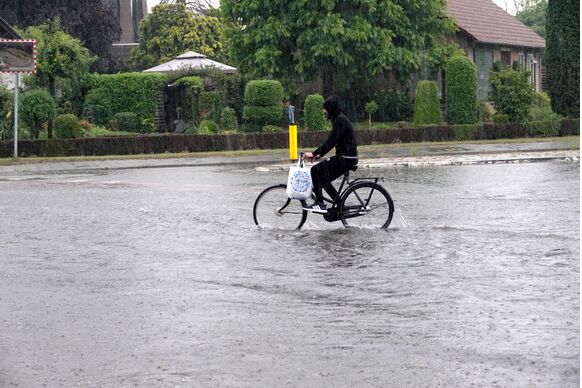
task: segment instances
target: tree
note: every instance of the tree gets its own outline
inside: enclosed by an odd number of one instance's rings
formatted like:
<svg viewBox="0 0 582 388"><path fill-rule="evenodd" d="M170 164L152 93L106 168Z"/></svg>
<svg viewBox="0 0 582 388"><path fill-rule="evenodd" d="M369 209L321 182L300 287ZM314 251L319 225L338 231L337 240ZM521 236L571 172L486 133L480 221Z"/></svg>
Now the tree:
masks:
<svg viewBox="0 0 582 388"><path fill-rule="evenodd" d="M212 13L215 9L212 3L212 1L208 0L161 0L159 4L183 4L192 12L198 15L205 15L209 16L209 13Z"/></svg>
<svg viewBox="0 0 582 388"><path fill-rule="evenodd" d="M446 68L446 94L447 120L449 124L472 124L478 122L477 97L477 76L476 65L472 60L465 56L455 56L448 61Z"/></svg>
<svg viewBox="0 0 582 388"><path fill-rule="evenodd" d="M496 71L492 72L489 79L491 87L489 97L493 102L498 113L506 115L511 122L522 122L526 121L534 96L533 86L529 83L528 78L530 73L520 68L515 69L508 67L504 67Z"/></svg>
<svg viewBox="0 0 582 388"><path fill-rule="evenodd" d="M522 7L516 14L516 18L529 27L539 35L545 39L546 37L546 15L548 0L538 0Z"/></svg>
<svg viewBox="0 0 582 388"><path fill-rule="evenodd" d="M228 44L233 61L253 79L268 76L281 80L289 92L297 91L297 83L321 78L323 82L323 94L328 95L335 91L343 91L355 86L364 89L371 85L379 74L391 72L405 82L414 71L435 69L444 63L454 46L445 42L444 35L455 30L453 19L447 18L445 0L418 0L413 2L401 0L372 0L353 2L334 0L299 0L295 1L275 0L266 0L259 3L255 0L222 0L221 7Z"/></svg>
<svg viewBox="0 0 582 388"><path fill-rule="evenodd" d="M144 69L172 59L186 51L192 50L213 58L220 57L223 46L221 35L222 26L219 19L211 16L195 16L189 12L184 4L167 4L154 7L152 12L140 25L139 48L132 50L132 66L138 69Z"/></svg>
<svg viewBox="0 0 582 388"><path fill-rule="evenodd" d="M546 64L549 92L554 112L566 116L579 117L580 81L579 77L580 61L580 21L579 17L580 9L580 4L578 0L549 0L548 3L546 28L547 32Z"/></svg>
<svg viewBox="0 0 582 388"><path fill-rule="evenodd" d="M113 66L110 54L111 45L115 38L120 33L120 29L110 8L106 7L102 0L6 0L0 2L0 15L9 23L22 29L42 24L49 20L59 17L61 21L62 29L72 36L78 39L95 55L99 57L98 61L93 65L93 70L102 71L108 70Z"/></svg>
<svg viewBox="0 0 582 388"><path fill-rule="evenodd" d="M28 91L22 94L21 102L19 106L19 112L24 123L29 126L31 133L33 139L37 139L41 128L42 124L53 119L56 113L56 106L53 97L45 90L37 89Z"/></svg>
<svg viewBox="0 0 582 388"><path fill-rule="evenodd" d="M24 31L23 36L37 40L37 71L33 82L37 86L46 88L54 99L57 100L58 83L61 81L67 81L72 88L78 90L82 77L89 72L89 68L95 59L83 45L79 40L72 37L64 32L61 27L59 17L37 27L30 27ZM52 125L50 120L49 123L48 137L52 139Z"/></svg>

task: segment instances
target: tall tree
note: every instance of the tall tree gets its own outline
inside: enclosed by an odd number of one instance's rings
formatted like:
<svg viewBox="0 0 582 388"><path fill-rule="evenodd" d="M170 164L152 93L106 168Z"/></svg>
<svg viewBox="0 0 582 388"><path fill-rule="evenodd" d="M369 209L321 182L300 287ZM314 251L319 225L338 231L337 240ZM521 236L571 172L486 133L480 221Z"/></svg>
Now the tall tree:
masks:
<svg viewBox="0 0 582 388"><path fill-rule="evenodd" d="M335 91L344 91L356 85L364 88L373 83L378 75L390 71L403 81L413 72L434 67L444 63L452 48L444 39L445 35L454 31L454 23L446 14L445 0L362 0L349 2L340 0L267 0L259 2L255 0L222 0L221 5L222 14L224 18L228 45L231 49L231 55L236 64L252 77L272 76L282 81L287 90L293 90L298 83L320 77L323 81L323 94L328 95Z"/></svg>
<svg viewBox="0 0 582 388"><path fill-rule="evenodd" d="M184 4L167 4L154 7L151 14L140 24L139 48L132 50L132 64L135 68L142 69L156 65L162 62L170 60L188 50L192 50L216 59L221 59L223 46L222 39L222 27L219 19L211 16L195 16L188 10Z"/></svg>
<svg viewBox="0 0 582 388"><path fill-rule="evenodd" d="M580 6L579 0L549 0L548 4L546 29L547 33L546 66L549 92L554 112L567 116L579 117L580 85L579 73L580 69L580 22L579 18Z"/></svg>
<svg viewBox="0 0 582 388"><path fill-rule="evenodd" d="M522 6L516 14L516 18L529 27L538 34L544 38L546 38L546 16L548 0L539 0L523 6Z"/></svg>
<svg viewBox="0 0 582 388"><path fill-rule="evenodd" d="M107 70L112 66L110 52L111 46L115 36L119 34L119 27L111 10L103 4L102 0L5 0L0 2L0 14L7 22L20 28L25 28L31 26L37 26L56 17L60 18L63 30L72 36L80 40L98 59L94 66L94 70L103 71Z"/></svg>
<svg viewBox="0 0 582 388"><path fill-rule="evenodd" d="M95 59L83 45L79 40L72 37L63 31L60 24L60 20L57 18L46 23L36 27L29 27L23 32L23 36L37 40L37 71L34 81L36 85L46 88L56 101L58 86L58 82L66 80L70 85L79 85L83 76L88 73L90 67ZM49 125L48 137L52 137L52 128L50 120ZM78 86L74 86L77 90Z"/></svg>
<svg viewBox="0 0 582 388"><path fill-rule="evenodd" d="M214 8L212 0L160 0L160 4L184 4L191 11L198 15L205 15L209 16L209 13L216 8Z"/></svg>

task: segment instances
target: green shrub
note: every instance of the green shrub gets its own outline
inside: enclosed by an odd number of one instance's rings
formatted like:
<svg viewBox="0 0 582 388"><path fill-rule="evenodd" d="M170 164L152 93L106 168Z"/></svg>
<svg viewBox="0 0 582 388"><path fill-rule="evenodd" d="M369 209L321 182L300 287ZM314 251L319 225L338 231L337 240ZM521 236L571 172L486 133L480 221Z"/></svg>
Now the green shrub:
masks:
<svg viewBox="0 0 582 388"><path fill-rule="evenodd" d="M40 89L35 89L22 93L21 100L19 106L19 112L21 120L29 127L33 139L38 138L39 132L43 123L53 119L56 113L56 105L54 100L48 91Z"/></svg>
<svg viewBox="0 0 582 388"><path fill-rule="evenodd" d="M112 115L111 99L107 95L105 90L101 89L93 89L86 95L83 113L83 117L95 124L102 126L108 124Z"/></svg>
<svg viewBox="0 0 582 388"><path fill-rule="evenodd" d="M304 119L306 128L311 130L320 131L325 129L326 119L323 110L324 98L318 94L308 95L305 100L304 105Z"/></svg>
<svg viewBox="0 0 582 388"><path fill-rule="evenodd" d="M245 88L244 97L244 101L246 105L255 106L271 106L280 104L284 97L284 90L282 85L279 81L271 80L254 80L248 82Z"/></svg>
<svg viewBox="0 0 582 388"><path fill-rule="evenodd" d="M546 93L542 92L535 92L534 95L533 100L528 113L528 121L551 121L560 120L562 117L552 111L551 102L549 97Z"/></svg>
<svg viewBox="0 0 582 388"><path fill-rule="evenodd" d="M0 141L11 139L13 135L13 116L12 112L13 108L13 93L6 88L0 85Z"/></svg>
<svg viewBox="0 0 582 388"><path fill-rule="evenodd" d="M477 95L477 73L475 63L466 56L455 56L447 62L446 69L446 96L447 120L449 124L472 124L478 122Z"/></svg>
<svg viewBox="0 0 582 388"><path fill-rule="evenodd" d="M279 81L269 80L257 80L248 82L245 88L244 98L245 104L243 111L243 118L249 122L251 128L255 128L260 131L264 125L270 124L275 125L280 124L283 116L282 101L284 97L283 87Z"/></svg>
<svg viewBox="0 0 582 388"><path fill-rule="evenodd" d="M478 139L481 126L480 124L466 124L462 125L451 125L454 135L454 140L459 141L465 141L474 140Z"/></svg>
<svg viewBox="0 0 582 388"><path fill-rule="evenodd" d="M495 123L508 123L509 121L509 116L506 114L497 114L492 116L492 122Z"/></svg>
<svg viewBox="0 0 582 388"><path fill-rule="evenodd" d="M216 117L217 111L222 109L217 109L217 107L222 107L224 99L223 93L216 91L212 91L210 92L202 92L199 97L198 106L199 113L200 119L208 119L218 121L220 118L220 112L218 112L218 117Z"/></svg>
<svg viewBox="0 0 582 388"><path fill-rule="evenodd" d="M85 100L85 107L89 106L92 110L92 114L98 117L98 121L94 121L95 124L104 125L108 124L114 114L120 112L134 112L137 116L140 122L144 119L154 119L156 104L156 97L167 83L167 76L157 73L121 73L119 74L95 74L87 77L86 83L90 91ZM98 98L93 97L98 101L87 100L91 94L98 94ZM98 113L94 112L97 104Z"/></svg>
<svg viewBox="0 0 582 388"><path fill-rule="evenodd" d="M417 86L416 92L414 116L413 121L414 125L442 124L442 115L440 109L440 105L437 90L437 85L435 81L420 81Z"/></svg>
<svg viewBox="0 0 582 388"><path fill-rule="evenodd" d="M491 86L489 97L493 102L498 113L507 115L510 122L522 122L526 121L534 96L533 86L528 81L529 72L520 69L504 68L499 71L491 73L489 80Z"/></svg>
<svg viewBox="0 0 582 388"><path fill-rule="evenodd" d="M188 122L193 121L199 121L199 108L198 103L199 99L199 95L204 89L204 81L202 78L193 76L179 78L175 83L175 85L182 86L184 87L184 95L179 98L178 107L180 110L180 119Z"/></svg>
<svg viewBox="0 0 582 388"><path fill-rule="evenodd" d="M198 133L203 134L207 134L218 133L219 131L219 127L217 123L211 120L202 120L199 126Z"/></svg>
<svg viewBox="0 0 582 388"><path fill-rule="evenodd" d="M282 127L274 125L265 125L262 130L264 132L272 133L275 132L283 132L287 131L287 128Z"/></svg>
<svg viewBox="0 0 582 388"><path fill-rule="evenodd" d="M560 133L561 124L561 120L553 120L549 121L531 121L526 124L527 128L527 134L534 137L539 136L545 137L558 136Z"/></svg>
<svg viewBox="0 0 582 388"><path fill-rule="evenodd" d="M234 131L238 130L238 124L235 110L229 107L225 107L222 111L220 121L220 126L221 130L226 131Z"/></svg>
<svg viewBox="0 0 582 388"><path fill-rule="evenodd" d="M136 114L132 112L121 112L114 115L110 122L110 128L114 131L124 131L128 132L137 133L142 132L139 120Z"/></svg>
<svg viewBox="0 0 582 388"><path fill-rule="evenodd" d="M54 126L55 136L60 139L75 138L81 137L85 134L79 120L75 115L71 114L61 114L55 118L54 122Z"/></svg>
<svg viewBox="0 0 582 388"><path fill-rule="evenodd" d="M369 127L371 127L372 119L372 115L377 112L378 108L378 103L377 105L376 101L372 100L365 105L365 110L367 114L368 112L368 119Z"/></svg>
<svg viewBox="0 0 582 388"><path fill-rule="evenodd" d="M245 106L243 112L243 118L252 122L257 122L267 126L269 124L274 125L279 124L282 118L282 112L281 106Z"/></svg>
<svg viewBox="0 0 582 388"><path fill-rule="evenodd" d="M196 134L198 133L198 129L194 122L190 122L187 127L187 128L184 133L189 135Z"/></svg>
<svg viewBox="0 0 582 388"><path fill-rule="evenodd" d="M492 118L495 113L494 109L489 103L485 102L480 102L479 105L480 122L491 122Z"/></svg>
<svg viewBox="0 0 582 388"><path fill-rule="evenodd" d="M412 116L413 110L411 101L408 95L405 91L395 90L391 90L387 91L383 91L376 94L375 99L378 104L378 111L376 116L378 121L387 122L409 121Z"/></svg>

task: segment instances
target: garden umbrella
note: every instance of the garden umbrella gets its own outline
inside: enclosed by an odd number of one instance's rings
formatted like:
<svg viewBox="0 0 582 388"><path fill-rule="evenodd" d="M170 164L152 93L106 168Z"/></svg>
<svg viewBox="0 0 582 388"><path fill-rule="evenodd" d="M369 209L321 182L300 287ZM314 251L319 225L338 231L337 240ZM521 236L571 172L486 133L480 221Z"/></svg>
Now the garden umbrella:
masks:
<svg viewBox="0 0 582 388"><path fill-rule="evenodd" d="M201 54L192 51L188 51L172 60L154 67L144 70L144 72L153 72L164 73L180 71L184 71L198 69L211 69L213 68L221 71L224 73L235 73L237 69L222 63L214 61Z"/></svg>

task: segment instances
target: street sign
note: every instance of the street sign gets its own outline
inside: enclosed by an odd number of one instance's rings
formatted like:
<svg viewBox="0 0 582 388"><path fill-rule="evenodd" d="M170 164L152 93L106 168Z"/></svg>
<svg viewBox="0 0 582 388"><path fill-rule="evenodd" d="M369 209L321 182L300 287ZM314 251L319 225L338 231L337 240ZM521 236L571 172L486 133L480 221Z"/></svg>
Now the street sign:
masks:
<svg viewBox="0 0 582 388"><path fill-rule="evenodd" d="M25 74L36 73L36 40L31 40L0 39L0 73Z"/></svg>

